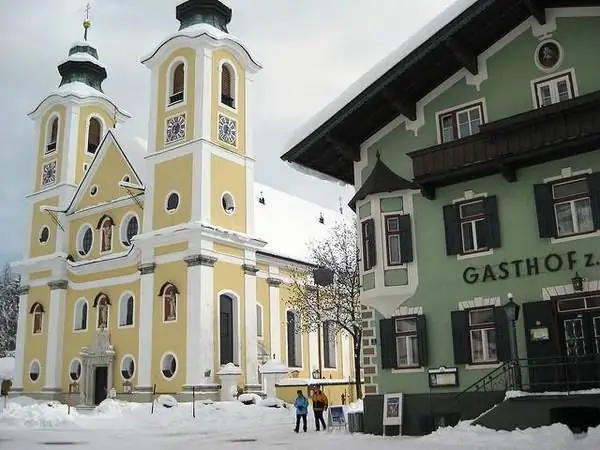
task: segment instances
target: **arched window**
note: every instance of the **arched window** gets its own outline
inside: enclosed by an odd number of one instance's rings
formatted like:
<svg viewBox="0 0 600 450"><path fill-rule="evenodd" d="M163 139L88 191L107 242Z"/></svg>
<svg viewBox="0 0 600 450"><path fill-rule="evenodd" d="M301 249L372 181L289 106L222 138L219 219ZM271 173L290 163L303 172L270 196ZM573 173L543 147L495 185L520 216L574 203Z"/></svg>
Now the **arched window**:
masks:
<svg viewBox="0 0 600 450"><path fill-rule="evenodd" d="M75 308L74 331L87 330L88 310L88 304L85 299L81 299L75 304Z"/></svg>
<svg viewBox="0 0 600 450"><path fill-rule="evenodd" d="M101 235L101 252L110 252L112 249L112 244L113 230L114 222L111 217L104 215L100 220L97 227L100 231Z"/></svg>
<svg viewBox="0 0 600 450"><path fill-rule="evenodd" d="M185 73L185 66L183 62L179 62L181 63L177 63L173 70L171 80L170 94L169 101L169 105L175 104L183 101L184 97Z"/></svg>
<svg viewBox="0 0 600 450"><path fill-rule="evenodd" d="M134 297L130 294L126 294L121 297L119 305L119 327L133 326L134 321Z"/></svg>
<svg viewBox="0 0 600 450"><path fill-rule="evenodd" d="M50 153L56 150L57 146L58 131L59 125L59 117L52 117L50 125L47 130L46 147L46 153Z"/></svg>
<svg viewBox="0 0 600 450"><path fill-rule="evenodd" d="M100 120L94 117L93 116L90 120L88 127L88 137L87 152L91 154L95 154L100 144L101 139L102 135L102 126Z"/></svg>
<svg viewBox="0 0 600 450"><path fill-rule="evenodd" d="M158 295L162 297L163 309L163 322L172 322L177 320L177 297L179 293L175 285L171 283L165 283L160 290Z"/></svg>
<svg viewBox="0 0 600 450"><path fill-rule="evenodd" d="M300 314L296 311L292 310L288 310L286 314L287 349L288 363L288 367L302 367L302 351L301 342L302 336L300 330L301 322Z"/></svg>
<svg viewBox="0 0 600 450"><path fill-rule="evenodd" d="M101 293L96 296L94 302L94 306L97 310L97 329L104 329L108 328L109 318L109 310L110 300L105 294Z"/></svg>
<svg viewBox="0 0 600 450"><path fill-rule="evenodd" d="M32 324L32 334L42 334L43 328L43 321L44 309L41 304L36 302L32 306L30 310L30 315L31 313L33 317Z"/></svg>
<svg viewBox="0 0 600 450"><path fill-rule="evenodd" d="M221 66L221 103L232 108L235 108L235 85L234 72L232 68L229 64L226 63Z"/></svg>

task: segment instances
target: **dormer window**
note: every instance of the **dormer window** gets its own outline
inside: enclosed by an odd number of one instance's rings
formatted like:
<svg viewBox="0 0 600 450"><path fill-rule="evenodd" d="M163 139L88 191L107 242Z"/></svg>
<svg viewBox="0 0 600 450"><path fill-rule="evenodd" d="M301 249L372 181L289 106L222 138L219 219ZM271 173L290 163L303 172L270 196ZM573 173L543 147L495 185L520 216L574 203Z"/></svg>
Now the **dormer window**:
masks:
<svg viewBox="0 0 600 450"><path fill-rule="evenodd" d="M91 154L95 154L100 144L102 133L102 124L98 118L92 117L89 122L88 129L88 134L87 153Z"/></svg>
<svg viewBox="0 0 600 450"><path fill-rule="evenodd" d="M321 212L319 218L319 220L318 218L320 224L324 224L325 222L325 220Z"/></svg>
<svg viewBox="0 0 600 450"><path fill-rule="evenodd" d="M169 105L171 105L182 102L184 99L185 71L185 66L183 62L179 62L181 63L177 63L173 70L172 75L171 81L169 101Z"/></svg>
<svg viewBox="0 0 600 450"><path fill-rule="evenodd" d="M59 118L54 116L51 120L50 126L48 127L46 143L46 148L45 153L47 154L51 153L55 151L57 147L57 142L59 122Z"/></svg>
<svg viewBox="0 0 600 450"><path fill-rule="evenodd" d="M233 69L228 63L224 63L221 68L221 103L231 108L235 108L235 77Z"/></svg>
<svg viewBox="0 0 600 450"><path fill-rule="evenodd" d="M259 196L259 200L258 198L259 203L263 204L264 205L266 204L264 196L262 192L261 192Z"/></svg>

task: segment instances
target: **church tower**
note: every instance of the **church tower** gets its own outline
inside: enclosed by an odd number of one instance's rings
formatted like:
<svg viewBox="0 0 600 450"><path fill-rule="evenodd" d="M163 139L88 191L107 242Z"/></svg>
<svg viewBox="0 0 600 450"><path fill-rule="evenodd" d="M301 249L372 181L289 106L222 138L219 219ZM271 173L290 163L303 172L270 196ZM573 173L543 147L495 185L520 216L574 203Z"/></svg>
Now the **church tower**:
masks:
<svg viewBox="0 0 600 450"><path fill-rule="evenodd" d="M145 208L144 227L146 232L193 221L201 221L234 231L253 234L253 203L254 163L251 142L251 97L252 77L261 67L240 40L229 34L228 25L232 17L232 10L218 0L188 0L177 5L176 17L180 24L179 30L168 36L142 61L151 71L151 91L147 178L154 181L145 194L152 200L152 208Z"/></svg>
<svg viewBox="0 0 600 450"><path fill-rule="evenodd" d="M107 77L107 70L100 61L97 50L86 40L91 23L88 16L84 22L84 40L71 44L66 58L58 63L58 71L61 77L59 87L49 93L28 116L35 122L36 134L36 152L33 191L28 197L31 204L31 231L24 257L31 258L49 255L58 252L67 252L68 231L58 221L52 211L64 209L75 191L108 129L130 118L129 114L121 109L103 92L102 83Z"/></svg>

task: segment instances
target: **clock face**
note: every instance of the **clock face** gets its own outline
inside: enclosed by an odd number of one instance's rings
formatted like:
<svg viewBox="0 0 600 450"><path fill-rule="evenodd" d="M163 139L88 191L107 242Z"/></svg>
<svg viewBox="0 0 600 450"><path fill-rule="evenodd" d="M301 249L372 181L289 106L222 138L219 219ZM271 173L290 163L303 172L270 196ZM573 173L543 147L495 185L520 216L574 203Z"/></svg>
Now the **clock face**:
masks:
<svg viewBox="0 0 600 450"><path fill-rule="evenodd" d="M51 185L56 183L56 161L52 161L43 165L42 176L42 186L46 186Z"/></svg>
<svg viewBox="0 0 600 450"><path fill-rule="evenodd" d="M233 146L235 146L237 141L237 129L236 122L232 119L223 115L219 115L218 122L218 137L221 141Z"/></svg>
<svg viewBox="0 0 600 450"><path fill-rule="evenodd" d="M183 139L185 136L186 120L184 114L172 117L167 120L166 139L166 143L171 143Z"/></svg>

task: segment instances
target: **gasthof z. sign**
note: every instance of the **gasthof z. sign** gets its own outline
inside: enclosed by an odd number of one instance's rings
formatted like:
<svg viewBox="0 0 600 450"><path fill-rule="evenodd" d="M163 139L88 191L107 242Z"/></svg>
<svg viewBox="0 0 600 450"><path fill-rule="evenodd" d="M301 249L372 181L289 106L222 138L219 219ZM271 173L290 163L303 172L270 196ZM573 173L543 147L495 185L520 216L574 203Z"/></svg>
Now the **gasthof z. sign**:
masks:
<svg viewBox="0 0 600 450"><path fill-rule="evenodd" d="M474 284L480 282L487 282L539 275L541 273L552 273L564 270L573 271L577 269L600 266L600 259L597 258L594 253L579 253L575 251L570 251L564 254L550 253L541 257L530 257L508 261L504 261L493 265L489 264L482 267L476 267L470 266L464 269L462 276L465 283L470 284Z"/></svg>

